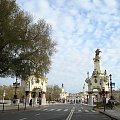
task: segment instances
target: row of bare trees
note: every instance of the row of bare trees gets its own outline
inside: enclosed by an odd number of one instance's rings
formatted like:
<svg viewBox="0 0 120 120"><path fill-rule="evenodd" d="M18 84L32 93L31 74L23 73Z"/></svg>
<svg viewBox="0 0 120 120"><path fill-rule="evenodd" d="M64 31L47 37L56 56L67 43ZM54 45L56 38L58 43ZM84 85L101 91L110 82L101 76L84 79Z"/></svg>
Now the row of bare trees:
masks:
<svg viewBox="0 0 120 120"><path fill-rule="evenodd" d="M61 89L58 85L52 85L54 86L50 85L52 86L47 86L46 96L46 100L49 101L58 101L60 97Z"/></svg>
<svg viewBox="0 0 120 120"><path fill-rule="evenodd" d="M51 85L47 86L46 95L46 97L47 101L51 101L58 100L60 96L61 90L61 88L57 85L52 85L54 86ZM7 86L3 85L5 86L0 86L0 99L2 100L4 92L5 92L5 99L7 100L11 99L9 100L12 100L14 95L15 89L14 87L10 85L11 86ZM19 87L17 90L17 95L19 99L23 99L23 96L25 96L25 92L23 87Z"/></svg>

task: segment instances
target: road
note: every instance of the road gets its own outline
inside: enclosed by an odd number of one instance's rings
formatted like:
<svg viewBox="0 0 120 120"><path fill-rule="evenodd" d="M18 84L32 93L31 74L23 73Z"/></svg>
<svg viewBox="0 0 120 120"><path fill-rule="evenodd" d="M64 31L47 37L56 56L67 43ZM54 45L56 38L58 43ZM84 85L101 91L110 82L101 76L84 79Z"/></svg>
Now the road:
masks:
<svg viewBox="0 0 120 120"><path fill-rule="evenodd" d="M86 105L76 104L63 104L59 105L58 104L54 105L50 105L34 109L34 110L19 111L18 113L18 111L14 112L9 112L0 114L0 120L110 120L110 118L108 118L108 117L104 115L99 113L99 112L92 110L92 107Z"/></svg>

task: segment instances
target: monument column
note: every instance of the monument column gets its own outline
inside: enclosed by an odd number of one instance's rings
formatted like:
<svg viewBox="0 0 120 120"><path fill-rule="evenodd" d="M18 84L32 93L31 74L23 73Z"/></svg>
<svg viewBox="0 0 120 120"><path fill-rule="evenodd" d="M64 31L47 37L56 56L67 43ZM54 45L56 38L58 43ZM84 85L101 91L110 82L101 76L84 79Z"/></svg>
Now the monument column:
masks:
<svg viewBox="0 0 120 120"><path fill-rule="evenodd" d="M102 101L101 100L101 96L102 95L98 94L98 102Z"/></svg>
<svg viewBox="0 0 120 120"><path fill-rule="evenodd" d="M89 95L88 104L92 106L93 104L92 92L88 92Z"/></svg>
<svg viewBox="0 0 120 120"><path fill-rule="evenodd" d="M46 105L46 99L45 92L43 92L41 98L41 105Z"/></svg>
<svg viewBox="0 0 120 120"><path fill-rule="evenodd" d="M100 70L100 58L99 53L102 52L98 49L95 51L96 55L95 53L95 58L93 59L94 61L94 71L95 69L98 73L102 72Z"/></svg>
<svg viewBox="0 0 120 120"><path fill-rule="evenodd" d="M32 98L31 92L31 90L29 93L29 103Z"/></svg>

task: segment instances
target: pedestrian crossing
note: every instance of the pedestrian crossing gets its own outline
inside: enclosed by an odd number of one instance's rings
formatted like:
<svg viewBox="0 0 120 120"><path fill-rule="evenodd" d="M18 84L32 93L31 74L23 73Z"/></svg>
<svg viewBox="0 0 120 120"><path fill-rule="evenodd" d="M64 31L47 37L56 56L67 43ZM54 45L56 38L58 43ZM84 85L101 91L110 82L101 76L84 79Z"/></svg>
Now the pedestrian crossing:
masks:
<svg viewBox="0 0 120 120"><path fill-rule="evenodd" d="M64 109L64 111L68 111L68 109Z"/></svg>
<svg viewBox="0 0 120 120"><path fill-rule="evenodd" d="M54 111L56 109L51 109L48 111Z"/></svg>
<svg viewBox="0 0 120 120"><path fill-rule="evenodd" d="M61 111L66 112L72 110L70 109L66 109L54 108L48 109L50 108L46 108L44 109L39 110L41 109L38 110L45 112L57 112ZM75 112L79 112L80 113L82 112L87 113L91 113L89 112L94 113L97 111L91 110L80 109L76 109Z"/></svg>

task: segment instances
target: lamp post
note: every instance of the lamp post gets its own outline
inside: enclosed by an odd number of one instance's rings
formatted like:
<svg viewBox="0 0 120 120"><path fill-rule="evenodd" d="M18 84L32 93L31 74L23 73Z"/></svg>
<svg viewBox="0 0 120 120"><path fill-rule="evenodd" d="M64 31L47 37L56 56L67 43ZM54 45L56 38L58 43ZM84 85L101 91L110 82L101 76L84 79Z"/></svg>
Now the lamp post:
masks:
<svg viewBox="0 0 120 120"><path fill-rule="evenodd" d="M112 78L111 77L112 75L110 73L109 77L110 75L110 89L111 95L111 99L113 99L112 90L112 88L115 88L115 83L112 82Z"/></svg>
<svg viewBox="0 0 120 120"><path fill-rule="evenodd" d="M25 91L25 106L24 110L26 110L27 98L27 97L29 93L29 91Z"/></svg>
<svg viewBox="0 0 120 120"><path fill-rule="evenodd" d="M83 86L83 97L84 101L83 101L85 104L85 83Z"/></svg>
<svg viewBox="0 0 120 120"><path fill-rule="evenodd" d="M39 94L39 105L40 107L41 103L42 91L40 91Z"/></svg>
<svg viewBox="0 0 120 120"><path fill-rule="evenodd" d="M104 89L102 89L102 93L103 99L102 97L103 101L104 111L105 112L106 103L106 99L105 94L106 93Z"/></svg>
<svg viewBox="0 0 120 120"><path fill-rule="evenodd" d="M5 105L4 100L5 95L5 91L4 89L3 96L3 110L1 111L4 111L4 103Z"/></svg>
<svg viewBox="0 0 120 120"><path fill-rule="evenodd" d="M49 103L50 105L51 97L51 93L49 93Z"/></svg>
<svg viewBox="0 0 120 120"><path fill-rule="evenodd" d="M5 89L3 92L3 102L4 104L5 93Z"/></svg>
<svg viewBox="0 0 120 120"><path fill-rule="evenodd" d="M35 90L33 93L33 108L35 104L36 92Z"/></svg>
<svg viewBox="0 0 120 120"><path fill-rule="evenodd" d="M18 84L17 78L16 76L16 81L17 82L13 83L13 87L15 88L14 99L14 103L16 103L16 99L18 98L17 95L17 88L19 88L20 84L19 82Z"/></svg>
<svg viewBox="0 0 120 120"><path fill-rule="evenodd" d="M110 75L110 90L111 94L110 98L112 99L112 78L111 77L112 75L110 73L109 77Z"/></svg>
<svg viewBox="0 0 120 120"><path fill-rule="evenodd" d="M111 74L109 75L110 79L110 88L111 96L110 95L111 102L111 110L113 107L113 101L112 100L114 99L112 93L112 88L116 87L115 86L115 83L112 82L112 77L111 79L112 75Z"/></svg>

